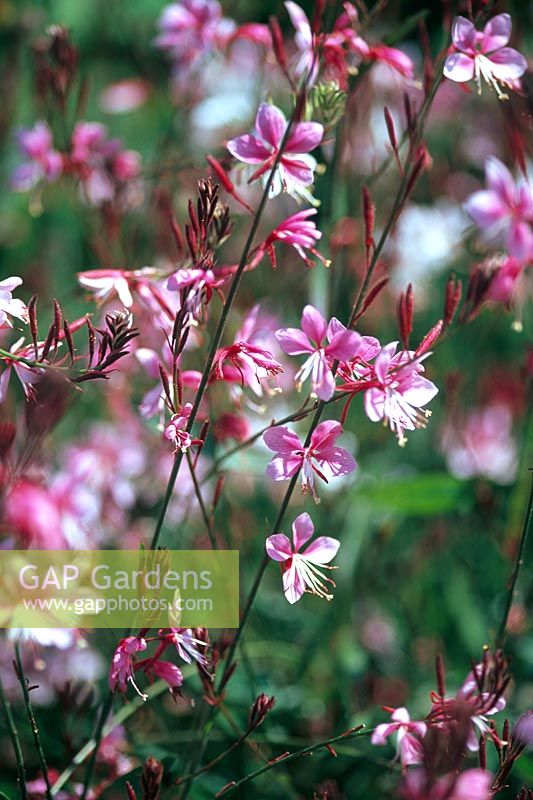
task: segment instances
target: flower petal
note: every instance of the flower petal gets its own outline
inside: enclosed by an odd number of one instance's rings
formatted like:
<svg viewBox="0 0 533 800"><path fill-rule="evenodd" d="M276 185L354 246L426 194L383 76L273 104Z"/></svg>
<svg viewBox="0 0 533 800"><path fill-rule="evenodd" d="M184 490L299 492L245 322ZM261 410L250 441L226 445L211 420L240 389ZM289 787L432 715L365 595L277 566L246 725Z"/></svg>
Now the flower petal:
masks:
<svg viewBox="0 0 533 800"><path fill-rule="evenodd" d="M317 309L311 305L306 305L303 310L301 321L301 326L303 330L312 341L316 342L318 346L320 346L326 334L327 327L325 319Z"/></svg>
<svg viewBox="0 0 533 800"><path fill-rule="evenodd" d="M267 103L262 103L259 108L256 116L255 125L258 135L267 143L271 145L274 149L278 148L282 140L287 126L287 122L281 110L275 106Z"/></svg>
<svg viewBox="0 0 533 800"><path fill-rule="evenodd" d="M512 26L511 16L507 13L501 13L489 20L485 26L483 32L483 37L481 45L481 49L483 53L490 53L495 50L505 47L510 38Z"/></svg>
<svg viewBox="0 0 533 800"><path fill-rule="evenodd" d="M294 560L289 569L283 573L283 584L285 596L289 603L293 604L301 598L305 591L305 584L298 570Z"/></svg>
<svg viewBox="0 0 533 800"><path fill-rule="evenodd" d="M267 476L276 481L286 480L294 476L302 466L303 457L282 455L284 456L278 456L272 459L267 466L266 471Z"/></svg>
<svg viewBox="0 0 533 800"><path fill-rule="evenodd" d="M507 216L509 210L506 204L496 192L491 190L484 190L473 193L464 204L464 208L474 221L481 228L488 228Z"/></svg>
<svg viewBox="0 0 533 800"><path fill-rule="evenodd" d="M335 557L340 547L340 542L332 537L322 536L315 540L303 551L302 556L305 557L305 560L315 564L327 564Z"/></svg>
<svg viewBox="0 0 533 800"><path fill-rule="evenodd" d="M530 225L524 221L513 221L509 228L507 239L507 248L510 254L520 261L525 262L533 257L533 232Z"/></svg>
<svg viewBox="0 0 533 800"><path fill-rule="evenodd" d="M287 153L304 154L316 148L322 140L323 136L323 126L315 122L305 122L294 125L290 133L284 151Z"/></svg>
<svg viewBox="0 0 533 800"><path fill-rule="evenodd" d="M458 52L451 54L446 58L443 71L445 77L459 83L467 82L473 79L475 68L475 63L473 58L466 54Z"/></svg>
<svg viewBox="0 0 533 800"><path fill-rule="evenodd" d="M275 336L282 350L289 355L298 355L306 353L313 353L315 349L304 332L296 328L286 328L275 331Z"/></svg>
<svg viewBox="0 0 533 800"><path fill-rule="evenodd" d="M294 519L292 526L294 549L295 551L299 551L302 546L311 538L314 532L314 525L310 516L308 513L304 512Z"/></svg>
<svg viewBox="0 0 533 800"><path fill-rule="evenodd" d="M294 450L298 450L302 448L302 444L297 434L293 431L286 427L272 427L263 433L263 439L266 445L272 450L277 453L288 455L292 454Z"/></svg>
<svg viewBox="0 0 533 800"><path fill-rule="evenodd" d="M492 73L497 80L506 81L514 81L521 77L527 69L527 62L524 56L513 48L503 48L490 55L490 60L492 67Z"/></svg>
<svg viewBox="0 0 533 800"><path fill-rule="evenodd" d="M473 52L476 44L476 29L472 22L463 16L456 16L454 19L452 29L452 40L454 45L462 52Z"/></svg>
<svg viewBox="0 0 533 800"><path fill-rule="evenodd" d="M267 554L271 559L279 562L283 562L292 557L292 549L291 542L285 534L274 534L266 539L265 546Z"/></svg>
<svg viewBox="0 0 533 800"><path fill-rule="evenodd" d="M261 163L268 159L272 154L271 150L256 137L250 134L245 134L227 142L227 147L230 153L237 159L246 163L255 164Z"/></svg>

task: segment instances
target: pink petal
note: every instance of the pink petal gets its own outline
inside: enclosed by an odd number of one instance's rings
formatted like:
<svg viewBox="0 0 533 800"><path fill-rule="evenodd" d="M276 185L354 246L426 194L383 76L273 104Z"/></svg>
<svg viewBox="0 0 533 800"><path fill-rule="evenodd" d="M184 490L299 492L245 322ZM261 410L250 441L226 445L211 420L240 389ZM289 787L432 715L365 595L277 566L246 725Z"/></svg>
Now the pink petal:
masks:
<svg viewBox="0 0 533 800"><path fill-rule="evenodd" d="M381 344L377 338L369 336L362 336L358 356L364 360L368 361L375 357L381 351Z"/></svg>
<svg viewBox="0 0 533 800"><path fill-rule="evenodd" d="M424 751L422 743L416 738L408 733L399 741L400 758L403 768L410 765L422 763L424 758Z"/></svg>
<svg viewBox="0 0 533 800"><path fill-rule="evenodd" d="M395 733L397 729L397 725L393 723L382 723L377 726L373 732L371 738L371 743L374 745L380 745L378 746L386 745L388 737Z"/></svg>
<svg viewBox="0 0 533 800"><path fill-rule="evenodd" d="M502 81L514 81L521 77L527 69L527 62L524 56L512 48L503 48L490 55L490 61L492 65L492 72L495 78Z"/></svg>
<svg viewBox="0 0 533 800"><path fill-rule="evenodd" d="M342 426L338 421L328 420L319 424L312 435L310 445L313 450L328 449L334 445L336 440L342 433Z"/></svg>
<svg viewBox="0 0 533 800"><path fill-rule="evenodd" d="M299 154L307 153L316 148L322 140L323 136L323 125L313 122L305 122L296 124L291 131L285 148L285 152Z"/></svg>
<svg viewBox="0 0 533 800"><path fill-rule="evenodd" d="M430 381L422 377L418 377L412 380L412 385L408 388L402 391L404 399L411 405L417 407L422 407L431 401L438 394L438 388Z"/></svg>
<svg viewBox="0 0 533 800"><path fill-rule="evenodd" d="M472 22L466 18L461 16L458 16L454 18L452 29L452 40L454 45L460 50L464 52L473 52L476 42L476 29Z"/></svg>
<svg viewBox="0 0 533 800"><path fill-rule="evenodd" d="M312 390L317 395L320 400L325 401L330 400L335 391L335 380L326 357L321 350L313 365L312 382Z"/></svg>
<svg viewBox="0 0 533 800"><path fill-rule="evenodd" d="M311 46L312 41L312 33L308 18L300 6L291 0L287 0L285 6L294 27L300 36L302 41Z"/></svg>
<svg viewBox="0 0 533 800"><path fill-rule="evenodd" d="M302 546L311 538L314 532L314 526L311 518L308 513L305 512L296 517L292 525L293 540L295 552L299 551Z"/></svg>
<svg viewBox="0 0 533 800"><path fill-rule="evenodd" d="M474 221L481 228L488 228L507 216L509 210L507 206L496 192L489 190L482 190L475 193L468 198L464 204L464 208Z"/></svg>
<svg viewBox="0 0 533 800"><path fill-rule="evenodd" d="M274 534L266 539L265 545L268 556L275 561L283 562L292 557L292 548L289 538L284 534Z"/></svg>
<svg viewBox="0 0 533 800"><path fill-rule="evenodd" d="M8 366L4 368L4 371L0 375L0 404L6 400L11 371L11 366Z"/></svg>
<svg viewBox="0 0 533 800"><path fill-rule="evenodd" d="M371 388L364 393L364 402L365 412L370 420L376 422L384 418L384 405L385 397L384 392L376 388Z"/></svg>
<svg viewBox="0 0 533 800"><path fill-rule="evenodd" d="M391 719L397 722L406 723L410 722L410 715L408 711L405 707L400 707L395 709L391 715Z"/></svg>
<svg viewBox="0 0 533 800"><path fill-rule="evenodd" d="M484 28L481 49L483 53L490 53L495 50L502 48L508 43L511 33L512 25L511 16L507 13L502 13L495 16L487 22Z"/></svg>
<svg viewBox="0 0 533 800"><path fill-rule="evenodd" d="M266 471L267 476L276 481L286 480L294 476L302 466L303 461L303 457L293 456L277 456L271 460L267 466Z"/></svg>
<svg viewBox="0 0 533 800"><path fill-rule="evenodd" d="M280 171L283 181L288 184L295 183L298 185L307 186L312 185L314 178L313 168L310 166L300 157L300 159L293 158L284 155L281 160Z"/></svg>
<svg viewBox="0 0 533 800"><path fill-rule="evenodd" d="M335 557L340 547L340 542L332 537L322 536L313 541L303 552L302 555L308 561L315 564L327 564Z"/></svg>
<svg viewBox="0 0 533 800"><path fill-rule="evenodd" d="M237 159L246 163L255 164L261 163L268 159L271 155L271 150L256 137L250 134L245 134L227 142L227 147L231 154Z"/></svg>
<svg viewBox="0 0 533 800"><path fill-rule="evenodd" d="M295 562L293 562L288 570L283 575L283 584L285 596L289 603L293 604L301 598L305 591L305 584L298 570Z"/></svg>
<svg viewBox="0 0 533 800"><path fill-rule="evenodd" d="M356 469L357 464L354 458L345 448L339 447L333 447L328 450L321 453L319 457L317 453L317 460L322 470L327 478L333 477L337 477L349 474Z"/></svg>
<svg viewBox="0 0 533 800"><path fill-rule="evenodd" d="M398 342L392 342L385 346L377 357L374 366L376 375L381 383L385 383L388 372L389 371L392 359L396 351Z"/></svg>
<svg viewBox="0 0 533 800"><path fill-rule="evenodd" d="M274 149L278 148L282 140L287 126L287 122L281 110L275 106L263 102L259 108L256 118L255 123L256 130L259 136L267 143L271 145Z"/></svg>
<svg viewBox="0 0 533 800"><path fill-rule="evenodd" d="M533 257L533 232L530 225L527 222L513 221L508 231L507 244L507 248L510 254L520 261L524 262Z"/></svg>
<svg viewBox="0 0 533 800"><path fill-rule="evenodd" d="M504 203L510 206L514 203L515 197L515 183L512 174L504 164L496 158L490 156L485 165L485 176L488 189L496 193Z"/></svg>
<svg viewBox="0 0 533 800"><path fill-rule="evenodd" d="M273 427L264 432L263 439L268 448L279 454L291 455L294 450L298 450L302 448L302 444L299 438L295 432L286 427Z"/></svg>
<svg viewBox="0 0 533 800"><path fill-rule="evenodd" d="M461 83L473 80L475 68L475 63L473 58L463 53L453 53L446 58L443 70L445 77L456 82Z"/></svg>
<svg viewBox="0 0 533 800"><path fill-rule="evenodd" d="M311 305L306 305L304 308L301 320L301 326L303 330L311 340L315 342L320 346L326 334L327 327L325 319L319 311Z"/></svg>
<svg viewBox="0 0 533 800"><path fill-rule="evenodd" d="M330 340L330 342L326 349L326 353L331 357L340 361L347 361L358 355L361 342L361 336L356 332L349 330L336 333Z"/></svg>
<svg viewBox="0 0 533 800"><path fill-rule="evenodd" d="M289 355L298 355L306 353L313 353L315 349L304 332L296 328L287 328L276 331L275 335L282 350Z"/></svg>
<svg viewBox="0 0 533 800"><path fill-rule="evenodd" d="M156 379L160 377L159 370L159 366L160 360L156 352L148 348L141 347L135 351L135 355L147 373L150 377Z"/></svg>
<svg viewBox="0 0 533 800"><path fill-rule="evenodd" d="M490 788L492 781L492 776L490 772L477 768L467 770L459 775L455 784L450 800L489 800L490 794Z"/></svg>

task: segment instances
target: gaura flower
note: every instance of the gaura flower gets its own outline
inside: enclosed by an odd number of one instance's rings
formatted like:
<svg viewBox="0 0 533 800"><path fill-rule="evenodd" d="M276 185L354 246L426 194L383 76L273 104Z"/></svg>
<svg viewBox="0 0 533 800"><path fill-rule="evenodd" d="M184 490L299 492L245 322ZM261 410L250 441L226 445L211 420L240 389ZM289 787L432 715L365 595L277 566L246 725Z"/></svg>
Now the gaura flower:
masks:
<svg viewBox="0 0 533 800"><path fill-rule="evenodd" d="M205 647L206 642L196 638L192 629L188 628L170 628L171 632L166 638L175 644L178 654L187 664L191 664L193 660L205 667L207 662L206 658L200 650L198 646Z"/></svg>
<svg viewBox="0 0 533 800"><path fill-rule="evenodd" d="M506 166L496 158L490 157L485 164L485 174L487 189L475 192L467 199L464 208L474 221L485 233L488 238L503 240L510 255L524 263L533 258L533 190L526 178L515 181Z"/></svg>
<svg viewBox="0 0 533 800"><path fill-rule="evenodd" d="M275 452L275 456L267 466L266 474L276 481L286 480L292 477L300 470L302 471L302 494L311 493L315 503L319 502L314 485L314 473L328 484L330 478L350 474L357 466L356 461L346 449L335 445L336 440L342 433L342 427L338 421L324 421L317 426L313 433L308 447L304 447L296 433L285 427L272 427L263 434L265 445Z"/></svg>
<svg viewBox="0 0 533 800"><path fill-rule="evenodd" d="M340 542L334 538L322 536L317 538L300 553L301 548L312 538L314 531L314 525L308 513L303 513L295 519L292 526L293 538L293 543L283 534L274 534L266 539L266 552L272 560L280 562L283 576L283 587L285 596L289 603L293 604L299 600L306 591L331 601L333 596L328 591L326 584L335 585L332 580L328 578L318 569L316 565L329 569L333 567L325 567L336 555L340 546Z"/></svg>
<svg viewBox="0 0 533 800"><path fill-rule="evenodd" d="M22 301L12 296L15 289L23 283L22 278L13 276L0 281L0 328L5 327L13 327L8 317L14 317L26 323L28 319L27 307Z"/></svg>
<svg viewBox="0 0 533 800"><path fill-rule="evenodd" d="M401 351L396 353L398 342L392 342L384 347L375 360L373 380L376 384L364 392L364 404L366 415L373 421L384 420L397 435L400 446L405 445L404 431L424 427L426 419L430 412L420 410L435 397L438 392L436 385L420 375L424 370L419 358L415 359L413 351ZM427 353L424 358L431 354Z"/></svg>
<svg viewBox="0 0 533 800"><path fill-rule="evenodd" d="M372 734L371 743L375 745L385 745L389 736L397 733L397 755L400 759L403 768L413 764L423 763L423 748L421 740L425 735L427 730L427 723L420 721L411 721L409 713L406 708L401 707L391 711L391 722L378 725Z"/></svg>
<svg viewBox="0 0 533 800"><path fill-rule="evenodd" d="M270 189L269 196L274 198L283 190L297 199L301 197L309 199L309 194L305 188L313 183L317 161L309 153L320 144L323 134L323 126L315 122L301 122L293 125L284 146ZM280 109L264 102L259 108L255 121L256 134L246 134L231 140L227 144L228 149L233 156L244 163L260 165L250 178L249 183L262 176L264 185L268 182L268 175L276 160L287 128L287 121Z"/></svg>
<svg viewBox="0 0 533 800"><path fill-rule="evenodd" d="M400 796L405 800L489 800L491 796L492 774L486 771L478 768L469 769L458 775L456 773L446 775L436 780L428 775L424 769L417 769L408 771L400 788Z"/></svg>
<svg viewBox="0 0 533 800"><path fill-rule="evenodd" d="M61 175L63 168L63 156L53 148L53 137L52 132L47 123L38 120L32 129L21 130L18 134L18 144L21 152L29 160L17 168L11 178L11 185L17 191L27 191L35 187L40 180L51 182L55 180Z"/></svg>
<svg viewBox="0 0 533 800"><path fill-rule="evenodd" d="M527 68L526 59L515 49L506 47L511 34L512 22L509 14L503 13L492 18L485 26L483 32L478 32L472 22L460 15L454 19L452 30L452 41L457 51L447 57L444 66L444 75L451 80L461 83L474 79L478 87L478 93L481 93L481 79L485 80L496 92L500 99L504 99L508 96L501 90L501 86L516 88L518 80Z"/></svg>
<svg viewBox="0 0 533 800"><path fill-rule="evenodd" d="M183 675L180 669L173 663L166 661L157 660L150 663L149 667L149 671L153 672L157 677L165 681L169 687L170 691L173 696L180 694L180 688L183 683Z"/></svg>
<svg viewBox="0 0 533 800"><path fill-rule="evenodd" d="M127 691L127 685L129 681L137 693L146 701L147 695L141 692L134 681L134 669L133 658L135 654L146 649L147 645L145 639L133 636L129 636L121 640L114 653L108 678L109 686L112 692L118 690L124 693Z"/></svg>
<svg viewBox="0 0 533 800"><path fill-rule="evenodd" d="M316 209L310 208L296 213L287 218L274 229L259 247L256 256L251 263L255 266L266 252L269 257L273 267L276 268L277 262L274 246L276 242L282 242L293 247L308 267L316 264L305 252L308 251L325 265L329 266L331 262L319 253L314 246L322 236L322 232L318 230L314 222L308 218L317 213Z"/></svg>
<svg viewBox="0 0 533 800"><path fill-rule="evenodd" d="M178 414L174 414L165 428L164 434L165 438L172 442L175 448L174 452L180 451L185 454L192 445L200 443L200 440L194 438L186 431L192 409L192 403L186 403Z"/></svg>
<svg viewBox="0 0 533 800"><path fill-rule="evenodd" d="M311 376L312 392L325 402L333 396L335 389L335 380L332 370L333 360L344 362L356 357L361 341L360 334L349 330L337 319L333 317L328 324L321 313L310 304L304 308L301 320L301 330L296 328L287 328L276 331L276 337L283 351L290 355L311 354L295 375L295 380L298 390L309 376ZM323 344L326 337L329 344Z"/></svg>

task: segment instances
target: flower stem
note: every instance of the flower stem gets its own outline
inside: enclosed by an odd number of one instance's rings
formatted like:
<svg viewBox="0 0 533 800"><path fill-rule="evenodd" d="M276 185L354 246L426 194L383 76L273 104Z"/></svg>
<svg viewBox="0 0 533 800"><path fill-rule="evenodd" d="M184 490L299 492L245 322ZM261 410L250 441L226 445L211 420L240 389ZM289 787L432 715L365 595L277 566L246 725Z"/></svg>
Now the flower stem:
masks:
<svg viewBox="0 0 533 800"><path fill-rule="evenodd" d="M11 740L16 762L18 777L18 784L22 800L27 800L28 796L26 782L24 761L20 742L17 729L14 721L9 703L5 695L4 689L0 677L0 702L6 723L7 729Z"/></svg>
<svg viewBox="0 0 533 800"><path fill-rule="evenodd" d="M16 642L15 647L16 673L23 693L27 716L30 724L40 769L43 775L46 787L45 794L47 800L52 800L51 787L48 771L48 767L40 739L39 730L32 706L28 682L23 669L19 646Z"/></svg>
<svg viewBox="0 0 533 800"><path fill-rule="evenodd" d="M507 594L503 615L496 638L496 649L501 649L504 644L509 615L513 601L516 596L518 579L524 560L524 555L529 533L533 520L533 471L531 471L531 483L528 502L521 535L515 561L511 580Z"/></svg>
<svg viewBox="0 0 533 800"><path fill-rule="evenodd" d="M257 777L274 768L279 765L283 765L297 758L307 755L312 755L316 750L330 746L335 743L341 741L346 741L351 739L369 735L372 730L364 730L362 725L351 730L301 749L292 753L285 754L269 762L243 778L237 782L231 783L217 793L216 798L224 797L234 793L238 789L244 785L252 781Z"/></svg>

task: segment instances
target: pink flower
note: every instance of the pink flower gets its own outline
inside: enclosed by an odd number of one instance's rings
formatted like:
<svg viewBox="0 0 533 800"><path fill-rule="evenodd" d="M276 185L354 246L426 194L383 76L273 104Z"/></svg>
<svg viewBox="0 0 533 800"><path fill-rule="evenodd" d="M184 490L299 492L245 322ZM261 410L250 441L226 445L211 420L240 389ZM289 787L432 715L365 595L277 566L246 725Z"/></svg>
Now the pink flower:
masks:
<svg viewBox="0 0 533 800"><path fill-rule="evenodd" d="M193 320L201 321L203 316L203 307L208 305L213 295L213 291L217 291L227 280L229 276L217 276L212 269L181 269L172 274L166 282L166 288L171 292L179 292L182 297L182 301L188 312L189 317Z"/></svg>
<svg viewBox="0 0 533 800"><path fill-rule="evenodd" d="M222 16L221 6L217 0L180 0L165 7L158 22L160 32L155 41L156 46L168 52L174 64L175 75L179 83L185 82L192 71L199 66L201 60L213 50L224 47L235 30L235 22Z"/></svg>
<svg viewBox="0 0 533 800"><path fill-rule="evenodd" d="M374 745L385 745L389 736L397 733L397 754L400 759L403 768L413 764L423 763L423 750L421 739L425 736L427 729L426 723L419 721L411 721L407 708L400 707L391 712L392 722L378 725L372 734L371 741Z"/></svg>
<svg viewBox="0 0 533 800"><path fill-rule="evenodd" d="M492 774L481 769L475 768L465 771L457 776L456 774L446 775L436 781L436 782L429 777L424 769L419 769L408 771L401 786L400 795L405 800L490 800L491 794Z"/></svg>
<svg viewBox="0 0 533 800"><path fill-rule="evenodd" d="M314 473L328 484L330 478L346 475L355 470L357 465L354 459L346 449L335 445L336 440L342 433L342 427L338 421L324 421L318 425L313 433L308 447L304 447L296 433L285 427L272 427L264 433L263 439L268 448L275 452L275 456L267 466L266 474L276 481L287 480L302 470L302 494L310 492L315 502L319 502L314 485Z"/></svg>
<svg viewBox="0 0 533 800"><path fill-rule="evenodd" d="M3 362L5 366L4 370L0 375L0 404L6 400L12 368L21 383L26 397L32 396L32 384L38 381L42 372L42 368L36 367L29 367L15 358L12 359L7 356L0 356L0 363ZM18 358L25 358L29 360L34 360L35 356L33 345L24 345L24 338L20 338L10 346L10 353ZM42 342L38 347L38 355L40 355L42 348Z"/></svg>
<svg viewBox="0 0 533 800"><path fill-rule="evenodd" d="M307 378L311 375L312 390L321 400L326 401L333 396L335 389L335 379L331 367L334 360L344 362L356 357L362 339L358 333L348 330L337 318L332 318L328 324L320 312L310 304L304 308L301 320L301 329L291 328L281 329L276 332L276 337L283 351L290 355L311 354L296 374L295 379L298 389ZM324 338L327 338L328 344L324 345Z"/></svg>
<svg viewBox="0 0 533 800"><path fill-rule="evenodd" d="M449 471L455 476L462 479L468 479L478 476L483 476L497 483L505 485L514 482L518 465L518 448L512 433L512 413L509 407L500 403L495 403L472 409L465 418L451 419L444 429L442 439L442 447Z"/></svg>
<svg viewBox="0 0 533 800"><path fill-rule="evenodd" d="M150 84L146 81L140 78L128 78L108 85L100 92L99 99L99 107L108 114L118 114L130 112L138 109L145 103L151 92Z"/></svg>
<svg viewBox="0 0 533 800"><path fill-rule="evenodd" d="M533 258L533 191L527 180L523 179L515 182L509 170L497 159L491 156L485 164L485 175L488 188L474 193L467 200L464 206L466 211L489 238L503 239L509 254L524 263Z"/></svg>
<svg viewBox="0 0 533 800"><path fill-rule="evenodd" d="M186 431L192 407L192 403L186 403L181 410L179 414L174 414L165 429L164 434L165 438L172 442L175 448L174 452L180 451L185 454L192 445L199 441L192 438L191 434Z"/></svg>
<svg viewBox="0 0 533 800"><path fill-rule="evenodd" d="M12 327L9 316L22 320L24 322L28 322L27 306L19 299L13 298L12 294L15 289L23 283L21 278L13 276L0 281L0 328L5 327Z"/></svg>
<svg viewBox="0 0 533 800"><path fill-rule="evenodd" d="M18 144L22 154L28 158L28 162L18 167L14 172L11 178L12 187L17 191L27 191L33 188L41 180L52 182L60 176L63 168L63 159L61 153L53 149L53 134L46 122L38 121L32 129L21 130L18 135Z"/></svg>
<svg viewBox="0 0 533 800"><path fill-rule="evenodd" d="M251 387L257 394L262 395L261 381L265 379L283 372L283 367L273 356L270 351L243 340L238 340L230 346L219 349L214 359L212 371L212 379L217 380L234 381Z"/></svg>
<svg viewBox="0 0 533 800"><path fill-rule="evenodd" d="M386 421L398 437L399 444L403 446L406 442L404 431L424 427L430 412L419 410L433 399L438 392L437 387L430 381L422 377L420 373L424 371L419 359L415 359L413 351L402 351L396 353L398 342L392 342L383 348L375 361L373 378L374 386L366 390L364 397L365 412L372 421Z"/></svg>
<svg viewBox="0 0 533 800"><path fill-rule="evenodd" d="M134 678L134 669L133 658L135 654L146 649L146 642L143 638L139 638L134 636L129 636L121 640L114 653L108 678L109 686L112 692L118 690L124 693L127 691L127 685L129 681L135 690L144 700L147 699L147 695L141 692L135 683Z"/></svg>
<svg viewBox="0 0 533 800"><path fill-rule="evenodd" d="M180 694L180 688L183 683L183 675L180 668L170 662L157 660L150 663L149 670L153 672L157 677L165 681L168 685L172 695L176 695Z"/></svg>
<svg viewBox="0 0 533 800"><path fill-rule="evenodd" d="M446 59L444 67L444 75L451 80L461 83L474 79L481 94L481 78L494 88L500 100L507 97L501 90L500 85L516 89L516 83L527 67L526 59L517 51L506 46L511 34L512 22L509 14L503 13L494 17L486 24L482 33L477 31L472 22L460 15L454 19L452 30L452 40L457 52L450 54Z"/></svg>
<svg viewBox="0 0 533 800"><path fill-rule="evenodd" d="M272 231L264 242L259 246L257 254L253 262L254 266L267 253L275 269L277 264L274 244L279 241L292 246L307 266L314 266L315 262L306 255L306 249L326 266L330 265L330 261L322 256L314 247L315 243L322 237L322 232L317 229L314 221L307 219L317 213L316 209L312 208L295 213L286 219Z"/></svg>
<svg viewBox="0 0 533 800"><path fill-rule="evenodd" d="M205 641L195 638L193 629L188 628L172 628L170 633L167 638L175 644L178 654L186 663L190 664L193 660L200 664L205 666L207 662L203 652L199 651L199 646L205 647Z"/></svg>
<svg viewBox="0 0 533 800"><path fill-rule="evenodd" d="M309 199L309 194L305 188L313 183L317 161L308 153L320 144L323 134L323 125L313 122L301 122L293 125L284 147L270 190L269 197L277 196L282 190L297 198L302 197ZM226 145L233 156L244 163L260 165L248 181L252 181L262 176L265 186L268 179L268 174L274 164L287 128L287 122L282 112L275 106L263 102L259 108L254 122L257 135L246 134L231 140Z"/></svg>
<svg viewBox="0 0 533 800"><path fill-rule="evenodd" d="M266 552L271 559L280 562L282 567L284 594L289 603L293 604L299 600L306 591L328 600L332 600L332 595L328 593L326 583L335 584L320 571L316 565L324 567L336 556L341 542L330 537L320 536L302 552L299 552L303 546L313 536L314 530L313 522L307 513L303 513L295 519L292 526L293 538L293 545L285 534L274 534L266 539Z"/></svg>
<svg viewBox="0 0 533 800"><path fill-rule="evenodd" d="M64 549L67 545L63 530L61 515L56 499L51 492L45 486L23 479L11 487L5 498L3 505L3 521L9 531L22 540L25 547L31 547L35 549Z"/></svg>
<svg viewBox="0 0 533 800"><path fill-rule="evenodd" d="M487 289L486 298L491 301L501 303L508 307L512 304L514 296L518 294L518 288L519 280L522 274L524 266L515 257L506 257L497 267L495 272L491 276L489 285Z"/></svg>

